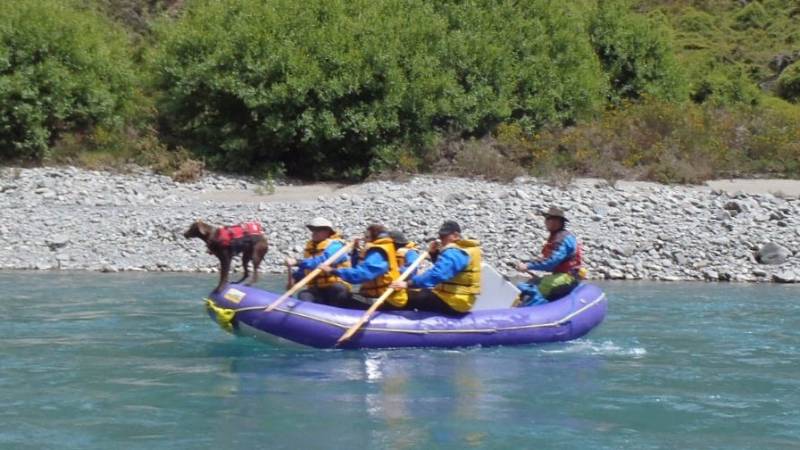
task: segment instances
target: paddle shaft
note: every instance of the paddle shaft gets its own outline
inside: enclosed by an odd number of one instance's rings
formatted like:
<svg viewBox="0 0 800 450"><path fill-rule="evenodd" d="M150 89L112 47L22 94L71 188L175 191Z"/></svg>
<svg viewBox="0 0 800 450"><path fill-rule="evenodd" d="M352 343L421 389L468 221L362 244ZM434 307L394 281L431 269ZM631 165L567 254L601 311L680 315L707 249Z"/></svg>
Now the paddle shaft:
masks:
<svg viewBox="0 0 800 450"><path fill-rule="evenodd" d="M316 268L302 279L289 288L283 295L265 309L264 312L269 312L273 310L294 294L301 289L323 271L318 268ZM351 243L347 243L343 247L322 263L319 265L328 265L332 264L349 251L353 244Z"/></svg>
<svg viewBox="0 0 800 450"><path fill-rule="evenodd" d="M287 283L286 288L287 290L292 288L294 284L293 272L292 267L287 265Z"/></svg>
<svg viewBox="0 0 800 450"><path fill-rule="evenodd" d="M364 323L368 321L373 313L394 293L395 289L389 288L378 298L362 316L357 323L351 327L337 340L336 345L337 346L351 338L361 327ZM422 262L430 254L426 251L419 255L417 259L404 271L396 281L404 281Z"/></svg>

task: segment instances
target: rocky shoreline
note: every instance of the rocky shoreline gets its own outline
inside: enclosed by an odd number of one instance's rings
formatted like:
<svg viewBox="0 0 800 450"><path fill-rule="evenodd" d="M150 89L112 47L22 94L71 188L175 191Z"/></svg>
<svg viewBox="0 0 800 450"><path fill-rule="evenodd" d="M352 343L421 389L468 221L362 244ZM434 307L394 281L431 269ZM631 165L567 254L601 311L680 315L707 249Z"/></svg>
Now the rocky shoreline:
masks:
<svg viewBox="0 0 800 450"><path fill-rule="evenodd" d="M207 254L201 241L183 239L182 232L196 217L221 225L256 219L264 224L271 247L261 272L284 273L283 257L300 254L308 234L302 224L317 215L331 219L350 237L360 235L366 224L378 221L405 231L409 238L419 241L433 235L443 219L457 219L468 236L481 240L486 260L510 275L509 262L532 258L546 237L539 211L553 204L566 209L572 220L570 226L583 242L591 278L671 281L686 280L800 283L800 200L795 196L727 192L703 186L668 186L651 183L619 183L614 186L599 180L577 180L564 190L527 177L505 184L466 179L419 176L405 182L380 181L316 190L303 187L302 195L269 194L270 189L252 180L211 174L197 183L178 183L142 169L123 174L60 167L26 169L4 168L0 173L0 270L175 271L215 272L218 260ZM277 190L292 191L292 186L279 186Z"/></svg>

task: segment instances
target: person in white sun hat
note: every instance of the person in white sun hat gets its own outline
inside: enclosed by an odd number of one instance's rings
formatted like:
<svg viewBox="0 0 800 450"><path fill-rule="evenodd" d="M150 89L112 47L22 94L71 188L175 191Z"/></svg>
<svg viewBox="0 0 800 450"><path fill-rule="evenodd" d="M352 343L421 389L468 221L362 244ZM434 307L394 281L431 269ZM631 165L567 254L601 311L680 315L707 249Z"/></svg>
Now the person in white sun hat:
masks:
<svg viewBox="0 0 800 450"><path fill-rule="evenodd" d="M305 225L311 233L311 239L305 244L304 258L300 260L290 257L285 259L286 264L290 271L297 267L292 273L292 278L296 283L341 249L346 243L335 229L331 221L321 217L316 217ZM296 296L301 300L327 304L335 306L344 306L351 303L351 285L334 274L321 273L308 283L307 287ZM330 266L337 268L350 267L350 261L347 255L343 256Z"/></svg>

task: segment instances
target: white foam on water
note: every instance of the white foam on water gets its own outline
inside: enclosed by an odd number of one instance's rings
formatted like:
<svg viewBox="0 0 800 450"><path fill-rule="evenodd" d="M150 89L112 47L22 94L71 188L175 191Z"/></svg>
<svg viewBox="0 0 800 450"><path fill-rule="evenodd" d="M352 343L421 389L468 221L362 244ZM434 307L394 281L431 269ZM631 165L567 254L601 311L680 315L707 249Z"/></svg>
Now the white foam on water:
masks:
<svg viewBox="0 0 800 450"><path fill-rule="evenodd" d="M576 340L564 344L561 348L543 350L543 353L556 354L583 354L598 355L621 356L630 356L636 358L644 357L647 353L646 349L642 347L630 347L628 348L620 346L611 341L596 342L589 340Z"/></svg>

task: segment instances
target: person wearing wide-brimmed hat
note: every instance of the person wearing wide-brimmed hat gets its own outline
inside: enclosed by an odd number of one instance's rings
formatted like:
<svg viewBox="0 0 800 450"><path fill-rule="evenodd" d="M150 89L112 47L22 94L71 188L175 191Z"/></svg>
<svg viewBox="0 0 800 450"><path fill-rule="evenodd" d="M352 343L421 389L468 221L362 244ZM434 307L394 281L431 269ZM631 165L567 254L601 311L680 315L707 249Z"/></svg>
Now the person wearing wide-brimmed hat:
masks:
<svg viewBox="0 0 800 450"><path fill-rule="evenodd" d="M290 270L296 265L297 269L292 274L293 280L298 281L318 267L322 263L332 256L344 246L345 242L329 220L318 216L305 225L311 233L311 239L305 244L304 259L298 261L294 258L286 258L286 264ZM351 286L336 275L327 273L319 275L310 282L305 290L301 291L297 297L302 300L322 303L339 306L349 305L351 297ZM345 254L331 266L337 268L350 266L350 260Z"/></svg>
<svg viewBox="0 0 800 450"><path fill-rule="evenodd" d="M542 257L527 263L518 263L516 267L522 272L539 271L552 272L541 278L536 277L530 282L522 283L517 286L522 292L521 306L527 306L545 303L550 300L559 298L568 293L577 285L579 279L584 277L584 270L582 266L582 251L581 246L574 234L566 230L566 225L569 221L562 209L552 207L542 214L545 218L545 225L550 234L542 249Z"/></svg>
<svg viewBox="0 0 800 450"><path fill-rule="evenodd" d="M460 225L454 221L445 221L439 229L439 244L433 244L429 250L434 263L432 267L406 281L394 281L389 287L396 289L409 289L408 308L450 314L462 314L470 311L480 291L481 257L479 242L462 238Z"/></svg>

